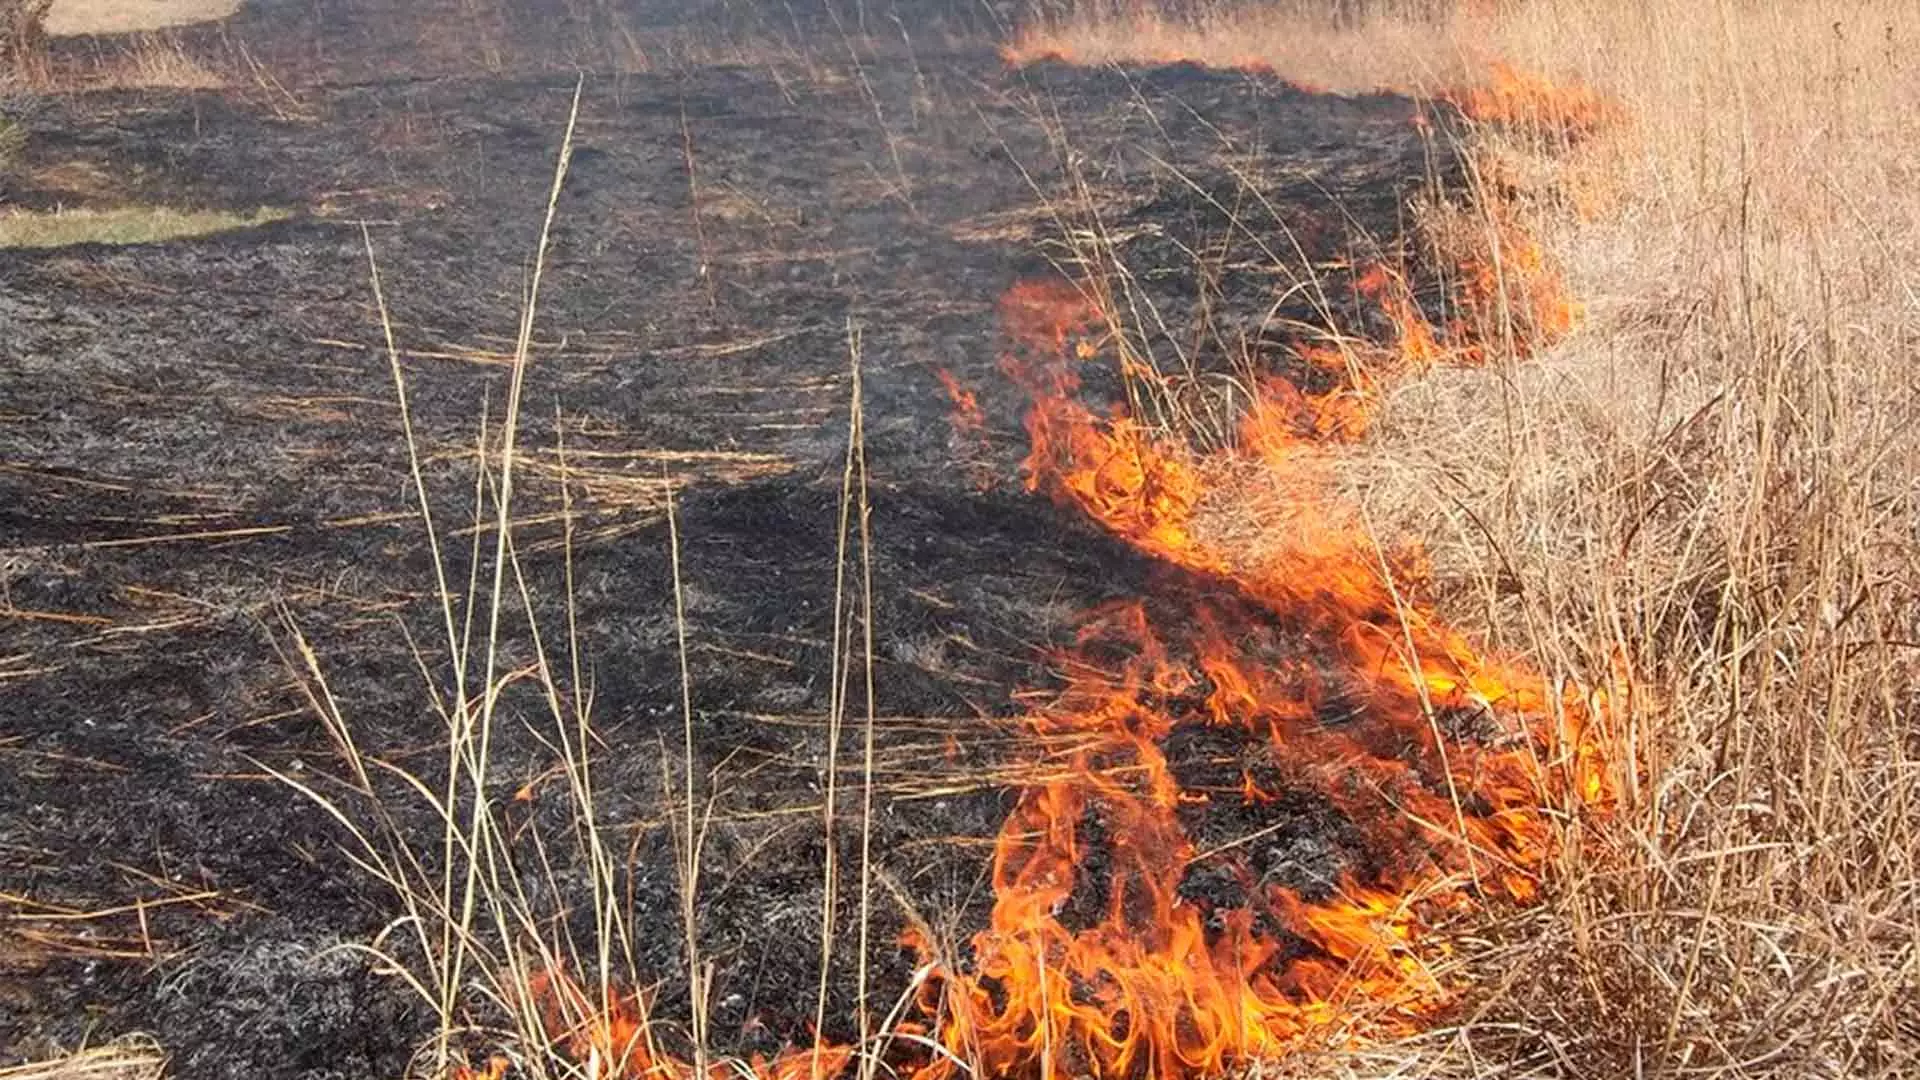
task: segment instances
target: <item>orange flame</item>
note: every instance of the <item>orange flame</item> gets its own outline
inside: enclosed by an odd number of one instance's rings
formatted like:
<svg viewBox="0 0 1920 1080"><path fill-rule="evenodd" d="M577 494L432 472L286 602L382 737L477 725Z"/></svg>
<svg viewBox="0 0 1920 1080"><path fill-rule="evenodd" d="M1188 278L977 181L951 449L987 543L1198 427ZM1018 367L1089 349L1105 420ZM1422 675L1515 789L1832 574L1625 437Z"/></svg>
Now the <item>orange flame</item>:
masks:
<svg viewBox="0 0 1920 1080"><path fill-rule="evenodd" d="M916 1080L959 1080L959 1076L1189 1078L1284 1054L1312 1042L1408 1030L1447 1004L1458 990L1435 970L1445 948L1429 931L1435 916L1479 899L1534 900L1557 837L1551 805L1606 807L1617 797L1603 740L1607 700L1559 691L1523 667L1488 657L1407 593L1418 552L1385 555L1334 496L1329 453L1369 429L1383 379L1438 363L1480 361L1492 342L1531 349L1567 333L1579 315L1551 261L1515 222L1494 214L1485 258L1462 259L1443 328L1427 318L1405 279L1380 266L1356 274L1354 291L1380 309L1392 340L1301 349L1295 359L1329 389L1312 392L1276 375L1259 386L1230 451L1206 453L1122 410L1089 405L1084 383L1110 334L1091 293L1062 280L1016 282L1002 298L1003 370L1030 395L1023 480L1145 554L1192 575L1208 595L1168 621L1136 602L1097 612L1063 660L1068 683L1053 704L1023 719L1047 766L1020 794L995 843L993 912L961 962L940 961L931 943L908 935L929 963L916 1000L927 1022L902 1043L940 1048L887 1066ZM547 972L531 990L555 1040L611 1078L721 1080L744 1063L713 1064L706 1078L652 1044L642 997L598 1004L562 974ZM1292 792L1340 818L1346 870L1293 884L1272 881L1246 854L1277 823L1204 849L1190 830L1196 815L1218 804L1268 808ZM1599 98L1497 66L1488 84L1450 97L1475 119L1583 130L1609 115ZM1251 469L1284 501L1260 544L1240 544L1209 529L1207 511ZM1238 740L1244 760L1221 784L1190 787L1168 742L1201 729ZM762 1080L804 1080L839 1075L853 1052L823 1043L744 1064ZM1004 50L1009 63L1075 59L1066 43L1032 31ZM957 433L984 431L985 417L973 392L942 370Z"/></svg>
<svg viewBox="0 0 1920 1080"><path fill-rule="evenodd" d="M1584 316L1554 261L1503 205L1491 205L1467 227L1458 227L1442 237L1456 259L1448 297L1452 315L1442 331L1428 318L1402 277L1376 265L1355 278L1355 291L1377 307L1394 336L1389 366L1396 371L1417 371L1441 362L1468 365L1484 362L1492 349L1496 355L1526 355L1566 337ZM1361 388L1362 397L1371 400L1371 386Z"/></svg>
<svg viewBox="0 0 1920 1080"><path fill-rule="evenodd" d="M940 1017L940 1042L990 1075L1177 1077L1219 1073L1234 1063L1281 1053L1335 1027L1398 1029L1447 1002L1450 990L1429 968L1421 914L1479 895L1531 900L1554 834L1543 805L1559 794L1601 804L1611 791L1587 733L1594 716L1579 699L1560 700L1534 675L1484 658L1427 610L1406 602L1365 534L1343 530L1325 479L1323 443L1363 431L1370 394L1361 381L1316 397L1275 378L1245 415L1239 451L1206 457L1120 413L1104 415L1080 400L1086 338L1100 323L1084 294L1065 282L1020 282L1002 301L1012 347L1003 366L1032 396L1026 479L1143 551L1236 591L1235 601L1198 603L1172 638L1135 604L1093 621L1070 658L1071 682L1054 706L1027 719L1037 742L1050 748L1050 780L1026 789L997 841L991 925L973 939L971 971L942 971L921 1002ZM1183 892L1191 867L1218 854L1198 852L1183 823L1183 808L1214 796L1185 790L1164 747L1170 736L1197 725L1240 730L1264 764L1339 810L1382 861L1363 878L1351 873L1309 894L1259 880L1239 866L1245 902L1223 906ZM1295 535L1260 555L1210 542L1197 520L1206 498L1250 458L1271 472L1301 504ZM1401 359L1429 361L1438 347L1402 329ZM1105 845L1101 875L1089 871L1093 826ZM920 1071L931 1080L957 1071L941 1058ZM1302 362L1335 371L1336 358L1321 352ZM1384 274L1361 286L1389 300Z"/></svg>
<svg viewBox="0 0 1920 1080"><path fill-rule="evenodd" d="M1466 115L1481 122L1502 124L1542 133L1580 134L1601 128L1617 119L1617 110L1611 101L1592 88L1576 83L1556 82L1539 73L1521 70L1507 63L1494 61L1484 81L1448 95Z"/></svg>
<svg viewBox="0 0 1920 1080"><path fill-rule="evenodd" d="M936 374L948 395L953 407L949 417L956 452L966 460L966 467L975 488L983 491L991 489L996 481L995 470L990 461L991 447L987 427L987 418L975 392L946 369L936 369Z"/></svg>
<svg viewBox="0 0 1920 1080"><path fill-rule="evenodd" d="M463 1064L454 1066L450 1074L451 1080L504 1080L511 1073L512 1061L503 1055L495 1054L490 1057L482 1068L476 1069Z"/></svg>
<svg viewBox="0 0 1920 1080"><path fill-rule="evenodd" d="M937 370L936 374L952 401L953 409L950 419L956 434L976 436L985 430L986 418L974 391L964 385L949 371L943 368Z"/></svg>
<svg viewBox="0 0 1920 1080"><path fill-rule="evenodd" d="M1479 320L1481 337L1492 336L1493 328L1505 325L1521 350L1541 347L1567 335L1583 316L1581 306L1573 300L1561 274L1539 243L1507 213L1491 213L1489 253L1467 264L1461 302L1469 317Z"/></svg>
<svg viewBox="0 0 1920 1080"><path fill-rule="evenodd" d="M696 1080L697 1069L661 1050L653 1037L649 1004L644 994L610 998L594 995L559 969L549 969L530 978L526 1002L539 1017L549 1040L577 1061L591 1066L588 1074L608 1080ZM790 1049L774 1057L755 1055L746 1061L716 1060L708 1065L705 1080L739 1080L743 1071L760 1080L809 1080L840 1075L852 1057L851 1048L820 1043L811 1047ZM505 1070L504 1059L495 1058L484 1075L465 1069L455 1071L457 1080L499 1079L492 1070Z"/></svg>
<svg viewBox="0 0 1920 1080"><path fill-rule="evenodd" d="M1420 308L1405 280L1382 266L1375 265L1355 279L1355 291L1376 304L1395 333L1397 356L1400 365L1416 369L1430 365L1442 359L1447 353L1438 340L1434 328Z"/></svg>

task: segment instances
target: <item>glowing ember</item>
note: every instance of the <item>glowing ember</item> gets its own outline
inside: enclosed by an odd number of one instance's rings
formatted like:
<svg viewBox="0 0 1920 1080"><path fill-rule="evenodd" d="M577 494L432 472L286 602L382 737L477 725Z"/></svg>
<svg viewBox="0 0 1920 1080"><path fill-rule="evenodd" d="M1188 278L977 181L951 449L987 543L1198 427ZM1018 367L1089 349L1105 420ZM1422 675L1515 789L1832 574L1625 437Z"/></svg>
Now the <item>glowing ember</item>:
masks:
<svg viewBox="0 0 1920 1080"><path fill-rule="evenodd" d="M974 391L945 369L937 369L936 374L948 394L953 406L950 417L955 450L965 462L974 488L984 491L993 487L997 479L990 461L991 447L987 432L987 418Z"/></svg>
<svg viewBox="0 0 1920 1080"><path fill-rule="evenodd" d="M986 418L974 392L965 386L950 372L940 368L936 374L954 404L950 419L956 433L975 437L985 430Z"/></svg>
<svg viewBox="0 0 1920 1080"><path fill-rule="evenodd" d="M607 1000L589 991L560 971L546 971L531 978L525 1005L538 1014L550 1041L588 1069L586 1075L607 1080L695 1080L694 1067L663 1052L655 1040L646 997L640 994ZM743 1073L759 1080L801 1080L839 1076L852 1056L850 1048L824 1045L790 1050L771 1059L758 1054L746 1061L723 1059L710 1062L705 1080L741 1080ZM456 1070L456 1080L499 1080L493 1071L501 1060L496 1057L485 1072Z"/></svg>

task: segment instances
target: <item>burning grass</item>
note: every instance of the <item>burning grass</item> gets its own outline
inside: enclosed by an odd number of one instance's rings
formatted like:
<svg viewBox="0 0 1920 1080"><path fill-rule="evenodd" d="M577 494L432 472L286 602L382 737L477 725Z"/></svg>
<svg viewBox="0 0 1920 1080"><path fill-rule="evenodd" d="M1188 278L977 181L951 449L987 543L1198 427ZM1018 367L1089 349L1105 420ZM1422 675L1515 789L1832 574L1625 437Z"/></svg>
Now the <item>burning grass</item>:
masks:
<svg viewBox="0 0 1920 1080"><path fill-rule="evenodd" d="M941 1043L983 1075L1194 1077L1284 1055L1323 1040L1404 1030L1449 1001L1451 980L1423 932L1438 914L1476 899L1532 900L1557 838L1542 805L1576 815L1611 798L1588 727L1605 709L1576 697L1558 701L1537 677L1483 658L1462 638L1398 594L1383 555L1360 530L1342 526L1315 449L1342 425L1326 423L1322 404L1276 378L1246 413L1240 453L1204 453L1144 430L1132 415L1101 415L1082 399L1079 368L1104 361L1088 340L1116 339L1083 288L1047 282L1017 285L1004 304L1015 345L1006 369L1029 392L1027 481L1150 554L1240 590L1246 603L1200 603L1178 624L1163 624L1131 604L1095 616L1065 666L1074 673L1061 699L1028 719L1038 743L1077 736L1063 776L1025 789L996 850L993 925L975 938L965 970L937 970L923 1001L942 1021ZM1221 904L1186 895L1191 867L1223 853L1196 847L1180 808L1229 798L1267 804L1279 798L1248 770L1227 791L1188 788L1167 751L1172 739L1193 728L1244 733L1267 782L1318 791L1375 851L1366 876L1346 872L1310 892L1246 879L1242 902ZM1294 512L1318 523L1259 553L1211 544L1196 526L1200 503L1228 487L1237 458L1284 479ZM1086 831L1094 821L1112 848L1105 882L1088 881ZM1076 928L1062 916L1086 890L1106 893L1105 916ZM1490 729L1484 743L1441 733L1461 723ZM943 1059L924 1073L944 1077Z"/></svg>
<svg viewBox="0 0 1920 1080"><path fill-rule="evenodd" d="M1487 124L1469 141L1470 192L1427 209L1426 228L1466 259L1460 309L1481 326L1479 368L1442 366L1387 387L1365 451L1341 458L1337 472L1374 532L1425 536L1434 586L1493 636L1554 672L1592 683L1617 670L1635 689L1617 700L1620 805L1554 858L1547 909L1494 930L1467 967L1487 973L1463 1024L1405 1044L1406 1061L1437 1075L1905 1076L1920 1062L1920 1037L1905 1009L1920 990L1914 645L1916 624L1914 379L1907 358L1920 332L1912 278L1916 245L1911 136L1896 126L1920 93L1907 63L1920 13L1913 5L1598 5L1542 0L1432 19L1386 7L1333 35L1368 71L1393 56L1377 86L1429 88ZM1168 17L1087 9L1018 38L1012 59L1206 63L1316 80L1292 43L1262 55L1258 42L1287 38L1291 18L1223 11ZM1216 502L1213 529L1266 545L1295 495L1285 483L1277 495ZM1428 328L1400 317L1403 360L1430 352ZM1450 91L1433 53L1477 59ZM1424 58L1403 47L1416 25L1434 42ZM1381 1066L1374 1055L1346 1066L1359 1076Z"/></svg>
<svg viewBox="0 0 1920 1080"><path fill-rule="evenodd" d="M1511 64L1440 84L1476 127L1461 144L1469 184L1422 207L1420 236L1448 271L1431 287L1389 258L1337 270L1390 332L1374 338L1331 324L1260 379L1248 364L1232 424L1203 429L1129 321L1128 268L1097 243L1072 252L1082 278L1020 283L1003 300L1008 375L1028 394L1026 483L1198 586L1174 614L1124 602L1095 613L1058 662L1066 688L1018 721L1035 757L995 843L991 923L964 941L908 918L919 962L900 1001L869 998L867 914L889 888L872 859L873 651L857 334L835 590L830 754L847 724L864 731L865 757L823 769L822 827L856 831L859 943L833 942L836 867L829 861L820 1013L834 948L856 950L858 1039L735 1062L711 1055L698 924L707 806L689 697L680 747L661 756L686 943L687 1029L664 1021L634 972L618 855L596 821L589 691L571 624L510 671L498 649L502 611L530 605L510 527L514 483L540 467L513 439L534 314L523 321L506 416L475 483L498 512L462 602L439 580L453 673L436 702L450 738L444 778L404 778L447 825L437 857L316 790L406 908L378 955L409 978L440 1018L435 1074L717 1077L1204 1077L1321 1050L1316 1066L1351 1075L1903 1075L1916 1063L1916 949L1913 491L1911 209L1890 195L1898 135L1874 109L1912 93L1861 22L1841 26L1830 78L1788 84L1817 16L1729 12L1715 25L1656 0L1621 18L1544 0L1440 23L1456 56L1500 49ZM520 890L524 858L486 794L494 712L510 682L531 685L547 714L589 889L576 932ZM1120 23L1097 11L1017 40L1010 59L1200 61L1293 75L1297 55L1260 55L1249 14L1175 21L1129 11ZM1346 823L1354 863L1308 884L1270 881L1237 856L1252 837L1203 843L1194 822L1207 805L1272 805L1286 797L1323 807ZM1437 26L1389 11L1307 35L1384 65L1376 86L1429 86L1444 66L1392 48ZM289 624L286 653L351 768L343 800L372 799L379 765L360 755L312 649ZM455 1035L482 1010L515 1035L513 1056L461 1065ZM1197 778L1167 747L1200 735L1233 744L1229 774ZM1780 150L1812 130L1846 174ZM963 437L984 422L974 393L949 378ZM632 497L672 519L670 489L647 480ZM1124 406L1098 404L1093 372L1118 373ZM1701 79L1743 103L1731 120L1696 92ZM686 609L675 563L674 609L684 657ZM1607 192L1608 215L1583 214L1581 193ZM1326 267L1299 267L1307 286L1328 289ZM422 521L440 544L417 470ZM456 606L486 625L458 631Z"/></svg>
<svg viewBox="0 0 1920 1080"><path fill-rule="evenodd" d="M1618 785L1601 750L1610 711L1605 693L1555 685L1523 664L1484 654L1406 588L1413 552L1386 551L1335 494L1329 447L1360 435L1385 383L1441 361L1484 362L1485 280L1468 275L1457 287L1463 319L1439 332L1381 271L1359 275L1356 291L1398 317L1398 342L1344 341L1348 356L1306 348L1294 359L1300 382L1277 372L1257 390L1234 439L1216 446L1153 423L1139 402L1166 393L1095 282L1023 281L1002 300L1006 372L1027 395L1025 482L1191 582L1170 614L1136 602L1091 612L1077 643L1057 658L1067 687L1018 722L1034 752L994 846L990 925L963 940L910 916L906 942L919 956L905 995L889 1003L869 998L871 908L883 883L869 847L874 791L872 594L866 576L866 474L857 336L842 506L823 829L859 831L855 1042L820 1041L741 1061L710 1056L698 931L703 812L690 705L678 764L663 769L683 906L690 1027L674 1032L631 972L615 867L598 838L587 751L592 739L575 651L570 682L538 639L534 666L579 809L578 834L595 879L592 940L542 931L539 905L483 879L519 859L483 797L496 681L494 641L455 674L456 699L439 698L452 739L445 795L413 781L450 828L438 881L406 840L357 832L364 863L403 897L423 966L380 955L412 977L449 1032L470 1012L469 967L530 1056L608 1076L817 1078L883 1070L927 1080L969 1076L1210 1076L1305 1049L1415 1031L1458 998L1459 973L1435 927L1479 906L1534 903L1571 822L1608 806ZM1244 857L1254 836L1204 843L1194 816L1210 805L1264 806L1285 800L1313 805L1341 822L1350 859L1314 878L1275 880ZM1249 472L1285 486L1294 525L1261 550L1220 543L1203 531L1203 504L1238 490ZM514 397L477 489L499 488L491 598L472 582L462 609L500 611L521 572L508 526L511 485L537 458L513 446ZM373 783L314 654L291 626L288 653L353 770L352 788L370 797ZM1191 738L1220 739L1247 763L1223 784L1199 777L1172 746ZM837 747L865 697L859 815L844 811ZM1144 386L1131 407L1102 408L1082 380L1098 370ZM828 859L818 1031L833 967L836 866ZM435 1070L469 1077L503 1075L512 1059L463 1066L443 1041ZM983 420L976 398L948 379L963 433ZM515 385L526 364L531 311L514 361ZM465 651L448 600L448 652ZM684 611L676 576L676 621L684 650Z"/></svg>

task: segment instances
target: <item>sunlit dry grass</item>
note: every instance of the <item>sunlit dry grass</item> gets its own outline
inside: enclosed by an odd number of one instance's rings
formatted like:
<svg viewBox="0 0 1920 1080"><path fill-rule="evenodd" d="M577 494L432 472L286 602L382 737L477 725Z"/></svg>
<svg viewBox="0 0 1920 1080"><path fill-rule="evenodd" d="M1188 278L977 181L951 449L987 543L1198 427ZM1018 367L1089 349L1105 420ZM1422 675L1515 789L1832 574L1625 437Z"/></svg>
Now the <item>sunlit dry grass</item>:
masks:
<svg viewBox="0 0 1920 1080"><path fill-rule="evenodd" d="M166 1074L167 1056L151 1039L133 1038L114 1043L11 1067L0 1068L0 1080L158 1080Z"/></svg>
<svg viewBox="0 0 1920 1080"><path fill-rule="evenodd" d="M117 34L154 30L166 27L225 18L235 13L241 6L240 0L54 0L48 7L45 19L46 31L52 35Z"/></svg>
<svg viewBox="0 0 1920 1080"><path fill-rule="evenodd" d="M1621 732L1640 769L1629 803L1584 858L1569 860L1560 907L1523 928L1502 963L1528 972L1487 1004L1488 1016L1522 1025L1529 1053L1571 1047L1579 1074L1906 1076L1920 1063L1920 1038L1909 1005L1920 996L1920 790L1916 780L1915 654L1916 380L1911 359L1920 324L1913 283L1920 205L1910 181L1916 141L1898 119L1913 110L1920 80L1902 57L1920 31L1916 4L1689 5L1655 0L1622 6L1548 1L1508 10L1482 36L1521 68L1595 87L1622 115L1593 138L1543 159L1528 139L1494 137L1481 157L1565 268L1589 322L1558 350L1489 371L1444 373L1410 388L1386 421L1372 491L1383 518L1409 507L1446 572L1501 639L1573 674L1595 675L1618 655L1642 681Z"/></svg>
<svg viewBox="0 0 1920 1080"><path fill-rule="evenodd" d="M289 217L288 211L264 207L248 213L210 210L186 210L164 207L126 207L96 210L14 211L0 215L0 248L48 248L87 244L125 245L154 243L264 225Z"/></svg>

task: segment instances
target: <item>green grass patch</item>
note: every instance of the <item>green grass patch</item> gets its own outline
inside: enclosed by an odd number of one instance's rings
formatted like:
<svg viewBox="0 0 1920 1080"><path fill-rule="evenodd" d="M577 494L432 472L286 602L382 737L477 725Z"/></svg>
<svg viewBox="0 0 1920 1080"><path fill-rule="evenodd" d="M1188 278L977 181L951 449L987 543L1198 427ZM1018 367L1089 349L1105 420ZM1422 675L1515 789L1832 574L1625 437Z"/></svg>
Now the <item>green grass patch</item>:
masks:
<svg viewBox="0 0 1920 1080"><path fill-rule="evenodd" d="M155 243L265 225L291 216L288 210L262 207L248 213L211 210L184 210L162 207L127 207L102 210L18 211L0 214L0 248L50 248L89 243L120 245Z"/></svg>

